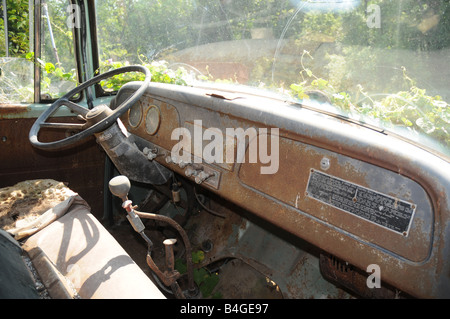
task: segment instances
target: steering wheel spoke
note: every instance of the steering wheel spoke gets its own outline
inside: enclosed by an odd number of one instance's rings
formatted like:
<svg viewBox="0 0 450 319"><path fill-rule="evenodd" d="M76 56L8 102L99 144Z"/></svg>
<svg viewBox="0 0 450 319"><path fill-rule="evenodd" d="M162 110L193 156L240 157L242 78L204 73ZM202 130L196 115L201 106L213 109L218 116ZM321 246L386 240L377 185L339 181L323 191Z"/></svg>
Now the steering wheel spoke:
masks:
<svg viewBox="0 0 450 319"><path fill-rule="evenodd" d="M86 128L86 124L74 123L56 123L46 122L41 124L41 128L60 129L70 130L74 130L75 131L80 130L80 131Z"/></svg>
<svg viewBox="0 0 450 319"><path fill-rule="evenodd" d="M62 106L66 106L67 107L74 112L79 115L81 115L84 119L86 116L86 115L89 111L90 110L82 106L67 99L65 99L61 98L59 103L58 107Z"/></svg>

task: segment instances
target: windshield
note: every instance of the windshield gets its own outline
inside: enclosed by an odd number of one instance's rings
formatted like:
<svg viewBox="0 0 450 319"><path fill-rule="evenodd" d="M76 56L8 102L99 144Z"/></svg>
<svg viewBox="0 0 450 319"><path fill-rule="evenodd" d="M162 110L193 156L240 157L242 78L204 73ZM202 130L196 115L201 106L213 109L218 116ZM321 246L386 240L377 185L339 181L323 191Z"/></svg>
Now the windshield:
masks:
<svg viewBox="0 0 450 319"><path fill-rule="evenodd" d="M135 0L131 1L97 0L96 7L100 64L103 71L129 64L145 64L151 69L154 81L193 86L200 81L235 85L235 91L244 85L288 96L293 102L342 115L398 133L443 153L450 154L450 106L450 70L448 66L450 61L450 3L445 0L376 0L163 0ZM126 79L116 79L103 83L105 89L116 90Z"/></svg>

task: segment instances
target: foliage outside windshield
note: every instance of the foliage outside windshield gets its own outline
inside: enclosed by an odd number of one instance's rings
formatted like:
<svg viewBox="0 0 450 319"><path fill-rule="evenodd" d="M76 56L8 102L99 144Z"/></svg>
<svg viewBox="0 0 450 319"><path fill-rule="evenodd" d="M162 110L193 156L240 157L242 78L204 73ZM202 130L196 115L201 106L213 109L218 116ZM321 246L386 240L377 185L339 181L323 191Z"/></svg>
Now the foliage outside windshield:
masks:
<svg viewBox="0 0 450 319"><path fill-rule="evenodd" d="M450 4L447 0L160 0L95 0L100 72L130 64L145 64L152 72L152 81L192 86L199 81L236 85L235 89L246 86L280 93L299 103L346 116L393 131L399 132L411 139L450 155L450 67ZM76 85L76 67L73 44L73 28L82 25L71 23L75 7L67 0L46 0L41 9L41 36L42 54L38 62L41 67L41 93L49 98L57 98ZM21 102L32 102L33 92L32 62L33 56L31 19L33 11L28 0L7 0L8 49L5 44L5 22L2 8L0 23L0 103ZM137 78L130 73L103 82L104 89L115 91L125 82Z"/></svg>
<svg viewBox="0 0 450 319"><path fill-rule="evenodd" d="M337 113L401 133L448 154L450 146L450 67L450 3L443 0L379 0L375 1L345 0L226 0L216 1L202 0L128 1L96 0L100 56L104 66L115 67L125 64L143 63L154 69L157 76L168 74L167 81L190 82L200 80L251 86L287 94L302 103ZM119 82L106 84L111 88Z"/></svg>
<svg viewBox="0 0 450 319"><path fill-rule="evenodd" d="M25 0L1 0L0 5L0 107L5 104L30 103L34 102L34 40L37 36L34 32L34 10L33 1ZM73 31L68 22L70 0L47 0L40 3L40 33L39 37L41 49L36 63L40 66L41 75L40 87L41 99L46 100L56 99L77 85L77 75L73 41Z"/></svg>

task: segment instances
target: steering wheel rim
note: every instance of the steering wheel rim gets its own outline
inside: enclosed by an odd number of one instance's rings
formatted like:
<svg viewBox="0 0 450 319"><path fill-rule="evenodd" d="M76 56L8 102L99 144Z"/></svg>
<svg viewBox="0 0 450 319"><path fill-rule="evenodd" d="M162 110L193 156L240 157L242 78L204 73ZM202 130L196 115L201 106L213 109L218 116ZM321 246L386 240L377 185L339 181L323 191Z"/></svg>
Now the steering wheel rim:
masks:
<svg viewBox="0 0 450 319"><path fill-rule="evenodd" d="M132 105L136 103L143 94L150 83L151 77L150 71L144 66L134 65L136 66L128 66L113 70L107 72L94 77L73 89L57 100L39 116L31 128L29 134L29 140L34 147L47 150L52 150L64 148L90 136L96 133L103 131L115 123L117 119L127 111ZM48 123L45 121L58 110L58 108L64 105L79 115L84 117L97 111L96 108L90 110L71 101L70 98L87 88L103 80L116 75L129 72L140 72L145 74L145 79L139 89L134 92L130 97L113 110L110 111L113 112L92 125L85 128L81 128L84 124ZM42 126L69 129L72 127L82 130L73 135L57 141L47 142L40 142L37 137Z"/></svg>

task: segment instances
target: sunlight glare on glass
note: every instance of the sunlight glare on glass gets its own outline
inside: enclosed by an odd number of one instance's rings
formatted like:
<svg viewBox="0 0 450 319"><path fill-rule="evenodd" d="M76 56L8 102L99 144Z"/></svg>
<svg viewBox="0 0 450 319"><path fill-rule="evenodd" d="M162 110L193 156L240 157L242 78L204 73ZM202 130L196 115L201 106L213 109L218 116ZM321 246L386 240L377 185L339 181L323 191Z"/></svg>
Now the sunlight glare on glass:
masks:
<svg viewBox="0 0 450 319"><path fill-rule="evenodd" d="M350 11L359 6L361 0L290 0L293 5L298 8L302 8L302 11L308 12L309 11L332 12L339 12Z"/></svg>

